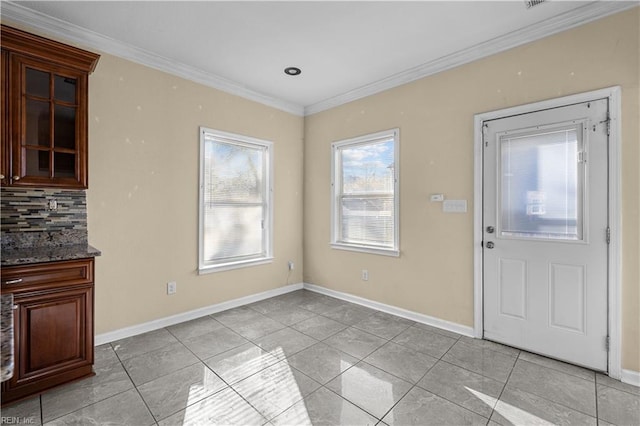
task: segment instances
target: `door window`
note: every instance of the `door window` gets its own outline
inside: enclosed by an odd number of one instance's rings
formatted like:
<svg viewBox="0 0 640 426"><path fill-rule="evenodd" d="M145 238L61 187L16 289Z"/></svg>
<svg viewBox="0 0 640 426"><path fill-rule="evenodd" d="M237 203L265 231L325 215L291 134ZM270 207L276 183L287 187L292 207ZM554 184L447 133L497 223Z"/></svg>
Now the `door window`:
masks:
<svg viewBox="0 0 640 426"><path fill-rule="evenodd" d="M525 238L582 241L584 221L583 215L584 167L585 155L583 151L582 125L517 133L510 132L499 135L500 199L500 237Z"/></svg>

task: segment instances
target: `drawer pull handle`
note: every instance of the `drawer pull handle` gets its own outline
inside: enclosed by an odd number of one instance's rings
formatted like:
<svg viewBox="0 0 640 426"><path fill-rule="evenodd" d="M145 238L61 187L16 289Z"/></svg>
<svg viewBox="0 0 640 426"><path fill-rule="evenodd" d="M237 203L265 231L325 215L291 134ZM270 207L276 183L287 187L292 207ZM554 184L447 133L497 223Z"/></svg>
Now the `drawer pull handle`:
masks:
<svg viewBox="0 0 640 426"><path fill-rule="evenodd" d="M15 284L20 283L24 280L22 278L18 278L16 279L5 281L5 284L9 285L10 284Z"/></svg>
<svg viewBox="0 0 640 426"><path fill-rule="evenodd" d="M19 175L15 175L14 177L13 175L13 180L16 181L20 180L20 176Z"/></svg>

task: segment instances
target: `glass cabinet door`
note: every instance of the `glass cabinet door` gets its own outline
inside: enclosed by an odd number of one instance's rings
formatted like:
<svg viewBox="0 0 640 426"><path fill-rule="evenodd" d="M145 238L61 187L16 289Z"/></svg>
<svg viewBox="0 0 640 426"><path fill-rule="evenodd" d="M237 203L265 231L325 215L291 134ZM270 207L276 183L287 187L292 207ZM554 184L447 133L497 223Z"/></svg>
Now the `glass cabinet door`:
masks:
<svg viewBox="0 0 640 426"><path fill-rule="evenodd" d="M86 96L86 77L79 72L59 67L52 67L29 58L15 56L12 70L20 77L20 83L14 86L13 99L19 106L19 115L14 123L16 127L13 132L14 145L12 185L47 185L73 187L86 187L86 159L81 157L86 155L83 127L87 126L82 119L85 106L83 100Z"/></svg>
<svg viewBox="0 0 640 426"><path fill-rule="evenodd" d="M2 49L2 114L0 162L0 186L53 187L85 190L88 186L88 166L87 143L88 122L87 118L88 102L88 81L98 62L99 55L82 49L22 31L2 24L0 28L0 45Z"/></svg>

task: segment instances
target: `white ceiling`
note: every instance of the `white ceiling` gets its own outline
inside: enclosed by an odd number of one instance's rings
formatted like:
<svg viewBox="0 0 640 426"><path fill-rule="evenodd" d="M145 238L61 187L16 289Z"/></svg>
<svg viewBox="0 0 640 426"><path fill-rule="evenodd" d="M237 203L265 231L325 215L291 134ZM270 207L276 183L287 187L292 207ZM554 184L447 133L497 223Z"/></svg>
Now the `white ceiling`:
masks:
<svg viewBox="0 0 640 426"><path fill-rule="evenodd" d="M36 1L2 2L3 19L14 20L37 27L45 32L115 54L296 113L315 112L556 32L638 4L633 2L549 1L527 10L523 0L507 1L294 1L161 1ZM303 74L293 77L285 75L282 70L289 65L301 68Z"/></svg>

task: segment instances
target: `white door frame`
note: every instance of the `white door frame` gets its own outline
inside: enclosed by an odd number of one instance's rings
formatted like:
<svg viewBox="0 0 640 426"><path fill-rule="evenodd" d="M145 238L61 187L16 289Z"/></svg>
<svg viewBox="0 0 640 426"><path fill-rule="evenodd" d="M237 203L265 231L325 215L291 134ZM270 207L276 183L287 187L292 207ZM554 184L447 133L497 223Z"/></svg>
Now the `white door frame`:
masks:
<svg viewBox="0 0 640 426"><path fill-rule="evenodd" d="M608 267L608 329L610 341L608 373L610 377L620 380L622 375L621 360L621 253L621 196L620 192L621 170L620 144L621 126L621 90L619 85L594 91L478 114L474 115L474 337L483 338L483 258L482 253L483 227L483 154L482 127L484 121L568 105L608 98L610 119L609 152L609 180L608 184L609 200L609 225L611 232L611 241L609 246Z"/></svg>

